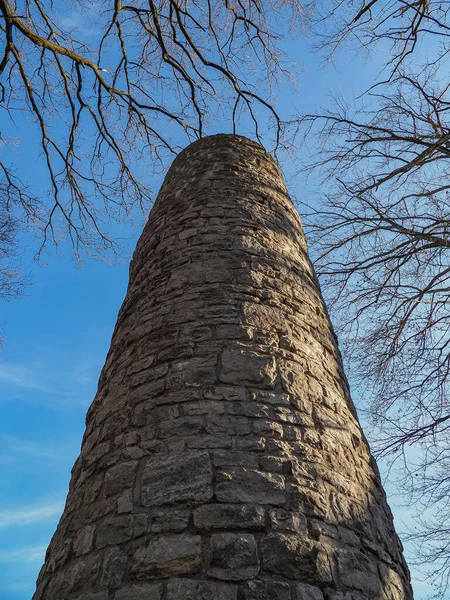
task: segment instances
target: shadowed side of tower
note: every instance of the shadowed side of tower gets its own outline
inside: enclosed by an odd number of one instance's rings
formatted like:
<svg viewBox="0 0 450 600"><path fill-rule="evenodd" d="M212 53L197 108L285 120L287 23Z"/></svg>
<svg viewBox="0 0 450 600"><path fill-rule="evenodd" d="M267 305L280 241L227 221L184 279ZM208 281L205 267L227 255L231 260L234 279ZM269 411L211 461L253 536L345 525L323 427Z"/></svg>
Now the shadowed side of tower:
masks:
<svg viewBox="0 0 450 600"><path fill-rule="evenodd" d="M375 463L371 457L350 398L337 345L310 261L297 212L288 196L278 167L261 146L239 136L217 135L195 142L180 154L171 167L134 254L127 295L121 309L95 399L89 410L81 452L73 470L67 503L40 574L34 600L412 600L408 574Z"/></svg>

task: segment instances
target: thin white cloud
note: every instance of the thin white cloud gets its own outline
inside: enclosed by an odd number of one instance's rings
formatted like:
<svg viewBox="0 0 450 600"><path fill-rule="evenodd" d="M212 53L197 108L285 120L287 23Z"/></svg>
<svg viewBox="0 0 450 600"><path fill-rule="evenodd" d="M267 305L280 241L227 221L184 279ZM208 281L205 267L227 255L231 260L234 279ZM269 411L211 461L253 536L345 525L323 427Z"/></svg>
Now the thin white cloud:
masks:
<svg viewBox="0 0 450 600"><path fill-rule="evenodd" d="M86 408L92 400L77 394L87 394L86 387L92 387L92 397L95 393L95 388L92 384L92 379L85 375L86 368L84 364L77 373L76 380L72 375L73 367L70 371L62 366L52 371L52 381L47 381L48 368L46 365L53 362L49 356L47 363L39 362L32 362L25 364L0 363L0 380L9 392L1 396L0 400L6 401L16 399L14 390L21 390L20 398L53 408ZM74 393L74 389L84 386L84 390L77 389ZM93 365L97 366L93 360Z"/></svg>
<svg viewBox="0 0 450 600"><path fill-rule="evenodd" d="M21 366L16 366L9 364L0 364L0 381L18 388L30 390L34 390L49 394L55 394L59 392L44 385L37 381L29 370Z"/></svg>
<svg viewBox="0 0 450 600"><path fill-rule="evenodd" d="M0 563L13 563L17 562L21 563L26 562L43 562L46 550L46 546L42 545L41 546L25 547L16 549L0 550Z"/></svg>
<svg viewBox="0 0 450 600"><path fill-rule="evenodd" d="M34 458L41 458L59 460L65 460L67 453L64 449L57 447L53 447L47 444L41 443L36 443L28 440L5 434L0 434L0 447L4 453L8 455L15 454L20 454Z"/></svg>
<svg viewBox="0 0 450 600"><path fill-rule="evenodd" d="M97 24L100 12L101 2L91 2L91 3L67 12L64 16L61 17L59 22L61 26L77 32L77 35L87 38L100 34L102 30Z"/></svg>
<svg viewBox="0 0 450 600"><path fill-rule="evenodd" d="M26 507L18 509L0 510L0 528L21 525L26 525L53 519L62 513L63 507L63 503L59 501L42 506Z"/></svg>

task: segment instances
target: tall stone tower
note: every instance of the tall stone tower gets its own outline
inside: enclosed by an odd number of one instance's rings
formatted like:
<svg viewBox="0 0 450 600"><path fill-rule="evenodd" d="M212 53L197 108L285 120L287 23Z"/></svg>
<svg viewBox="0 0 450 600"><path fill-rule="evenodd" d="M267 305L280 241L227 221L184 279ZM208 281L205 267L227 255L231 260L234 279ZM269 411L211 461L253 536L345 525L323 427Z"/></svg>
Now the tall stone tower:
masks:
<svg viewBox="0 0 450 600"><path fill-rule="evenodd" d="M407 570L378 474L352 405L335 338L308 255L299 217L287 193L279 169L262 147L237 135L217 135L195 142L180 154L171 166L133 257L127 295L121 309L95 399L88 413L81 453L74 467L67 503L40 574L34 600L412 600Z"/></svg>

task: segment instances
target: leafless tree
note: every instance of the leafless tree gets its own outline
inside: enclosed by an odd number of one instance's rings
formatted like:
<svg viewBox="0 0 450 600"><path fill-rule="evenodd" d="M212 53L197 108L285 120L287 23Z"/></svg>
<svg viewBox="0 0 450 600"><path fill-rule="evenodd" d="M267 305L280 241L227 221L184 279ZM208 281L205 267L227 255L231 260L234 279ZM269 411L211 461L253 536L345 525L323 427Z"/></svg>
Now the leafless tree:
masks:
<svg viewBox="0 0 450 600"><path fill-rule="evenodd" d="M25 288L29 283L29 278L22 273L20 261L21 255L21 250L17 239L18 229L17 221L10 211L8 204L8 190L3 188L0 184L0 301L8 301L22 297ZM3 344L3 339L1 335L2 323L0 323L0 350Z"/></svg>
<svg viewBox="0 0 450 600"><path fill-rule="evenodd" d="M73 1L71 9L79 18L76 28L71 15L66 15L62 4L41 0L0 0L0 109L2 113L0 140L4 150L0 165L1 184L10 196L10 210L23 225L42 232L42 247L49 240L57 244L69 238L77 256L84 250L95 256L116 248L108 230L110 223L131 218L136 208L147 210L152 200L150 177L151 170L165 167L165 160L189 141L202 136L218 119L253 130L254 135L259 136L260 112L272 123L276 146L280 141L280 120L275 109L272 85L287 73L280 57L276 27L302 16L297 2L246 0L132 0ZM17 139L21 145L34 144L33 170L13 168ZM30 173L39 169L39 185L30 186Z"/></svg>
<svg viewBox="0 0 450 600"><path fill-rule="evenodd" d="M450 25L447 5L436 2L410 2L373 0L367 3L344 2L322 11L324 34L320 41L330 56L348 39L368 51L380 47L389 54L381 78L351 106L336 94L332 109L313 115L304 115L298 120L311 150L305 172L315 171L322 178L320 199L310 210L309 234L325 294L336 320L354 388L369 411L374 427L371 434L372 446L402 484L402 489L418 513L417 524L409 536L415 545L417 563L435 586L436 597L444 597L450 586L450 400L448 387L450 366L450 80L446 66Z"/></svg>
<svg viewBox="0 0 450 600"><path fill-rule="evenodd" d="M450 8L447 3L436 0L337 0L333 2L323 0L315 6L317 27L316 32L317 37L316 46L322 50L328 58L332 59L338 50L349 45L359 52L364 49L369 53L373 50L382 50L387 57L386 64L386 72L392 75L415 54L432 50L432 56L429 63L435 65L447 58L450 36Z"/></svg>
<svg viewBox="0 0 450 600"><path fill-rule="evenodd" d="M6 206L0 205L0 299L8 301L22 296L27 278L21 273L19 261L20 253L16 236L17 232L17 225L13 216L9 212ZM0 194L3 192L0 187Z"/></svg>

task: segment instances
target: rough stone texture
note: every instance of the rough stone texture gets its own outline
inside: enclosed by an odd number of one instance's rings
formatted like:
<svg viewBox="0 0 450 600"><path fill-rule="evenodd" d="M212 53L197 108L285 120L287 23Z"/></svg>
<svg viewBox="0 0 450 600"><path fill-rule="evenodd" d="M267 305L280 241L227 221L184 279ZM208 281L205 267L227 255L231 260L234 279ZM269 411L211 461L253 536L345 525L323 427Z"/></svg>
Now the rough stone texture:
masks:
<svg viewBox="0 0 450 600"><path fill-rule="evenodd" d="M374 461L358 423L342 367L339 351L310 261L297 212L287 194L278 168L261 146L238 136L220 135L198 141L181 153L170 169L135 252L131 266L129 288L120 312L95 400L89 410L81 453L74 467L66 507L40 573L34 600L412 600L408 573Z"/></svg>
<svg viewBox="0 0 450 600"><path fill-rule="evenodd" d="M208 570L208 574L218 579L227 580L244 580L256 577L260 569L256 540L253 535L241 533L220 533L211 535L210 546L210 562Z"/></svg>

